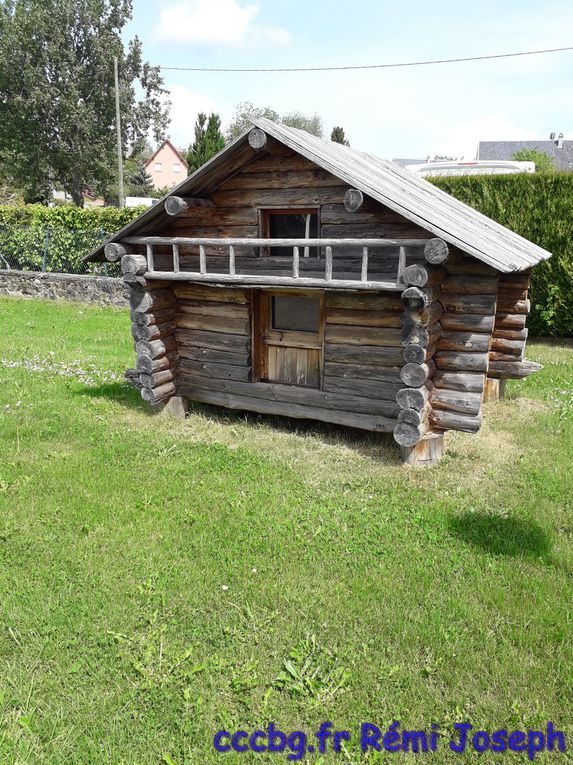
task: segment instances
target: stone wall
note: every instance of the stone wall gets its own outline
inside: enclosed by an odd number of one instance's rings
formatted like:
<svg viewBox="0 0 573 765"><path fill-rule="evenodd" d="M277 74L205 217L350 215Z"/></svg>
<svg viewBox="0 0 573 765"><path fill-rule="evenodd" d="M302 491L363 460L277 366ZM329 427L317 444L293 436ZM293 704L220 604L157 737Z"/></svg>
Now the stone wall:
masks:
<svg viewBox="0 0 573 765"><path fill-rule="evenodd" d="M11 296L76 301L100 305L126 307L128 302L123 280L114 278L96 276L9 270L0 270L0 296L7 295Z"/></svg>

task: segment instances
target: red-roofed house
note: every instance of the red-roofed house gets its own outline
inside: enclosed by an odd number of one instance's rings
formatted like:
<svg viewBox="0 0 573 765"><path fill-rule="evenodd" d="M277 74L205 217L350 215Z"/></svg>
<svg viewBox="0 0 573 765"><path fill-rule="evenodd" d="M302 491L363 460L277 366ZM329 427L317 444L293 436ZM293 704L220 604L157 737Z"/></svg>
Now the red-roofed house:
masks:
<svg viewBox="0 0 573 765"><path fill-rule="evenodd" d="M188 169L188 165L186 161L180 153L167 138L162 143L149 160L144 163L145 168L152 178L155 189L171 188L180 183L187 175Z"/></svg>

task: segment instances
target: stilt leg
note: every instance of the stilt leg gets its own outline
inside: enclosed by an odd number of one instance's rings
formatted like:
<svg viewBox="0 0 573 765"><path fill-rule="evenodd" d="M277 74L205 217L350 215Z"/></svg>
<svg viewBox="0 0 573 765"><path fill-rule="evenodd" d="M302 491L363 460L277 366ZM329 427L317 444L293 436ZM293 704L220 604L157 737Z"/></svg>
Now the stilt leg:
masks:
<svg viewBox="0 0 573 765"><path fill-rule="evenodd" d="M443 454L444 450L444 433L427 433L414 447L400 447L401 456L404 464L410 466L415 466L419 467L432 465L439 461Z"/></svg>

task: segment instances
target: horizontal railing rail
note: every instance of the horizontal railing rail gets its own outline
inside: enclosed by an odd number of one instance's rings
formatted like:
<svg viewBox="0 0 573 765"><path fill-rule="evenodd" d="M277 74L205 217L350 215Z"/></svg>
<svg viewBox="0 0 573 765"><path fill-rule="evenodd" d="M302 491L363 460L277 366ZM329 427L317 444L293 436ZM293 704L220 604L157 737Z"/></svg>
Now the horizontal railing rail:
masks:
<svg viewBox="0 0 573 765"><path fill-rule="evenodd" d="M248 238L211 238L144 236L125 237L121 244L146 246L147 277L172 280L271 285L293 285L313 287L336 286L341 287L379 289L399 289L403 287L401 277L406 265L406 249L424 247L429 240L425 239L369 239L347 238L332 239ZM237 274L236 248L247 247L260 249L261 253L269 247L291 249L292 267L290 276L261 274ZM382 281L369 279L369 256L372 249L399 249L395 279ZM360 272L357 279L337 278L334 274L335 259L333 251L338 248L357 248L360 252ZM228 249L228 273L208 272L207 247ZM317 260L324 260L323 278L301 276L300 260L302 251L304 260L310 258L310 248L317 249ZM180 247L198 247L199 271L180 270ZM172 247L173 269L169 271L155 269L156 246Z"/></svg>

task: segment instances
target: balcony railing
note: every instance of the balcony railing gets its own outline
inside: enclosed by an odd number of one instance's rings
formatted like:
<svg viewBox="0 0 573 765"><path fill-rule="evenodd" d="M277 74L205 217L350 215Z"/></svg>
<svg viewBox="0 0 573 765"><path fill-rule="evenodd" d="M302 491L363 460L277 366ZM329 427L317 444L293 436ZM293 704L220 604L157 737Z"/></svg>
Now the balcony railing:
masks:
<svg viewBox="0 0 573 765"><path fill-rule="evenodd" d="M123 239L122 244L144 246L147 260L146 278L151 279L267 286L298 286L303 287L400 290L404 288L401 278L406 266L407 252L410 248L418 250L426 245L428 239L280 239L258 238L206 238L138 236ZM369 278L370 257L372 250L380 251L385 249L398 251L387 259L386 265L391 264L393 273L384 273L384 278ZM285 265L285 257L268 255L270 248L283 248L290 253L289 274L264 273L266 266ZM207 253L208 248L227 250L225 271L214 271L208 267L214 256ZM354 271L336 276L337 257L335 252L344 249L340 257L356 266ZM257 249L258 255L247 259L255 273L239 273L247 261L246 255L236 255L240 248ZM181 260L186 257L195 267L192 271L181 267ZM171 251L170 268L166 268L166 249ZM313 271L313 276L305 276L304 271ZM310 255L310 249L315 249L318 255ZM156 267L159 259L162 266Z"/></svg>

